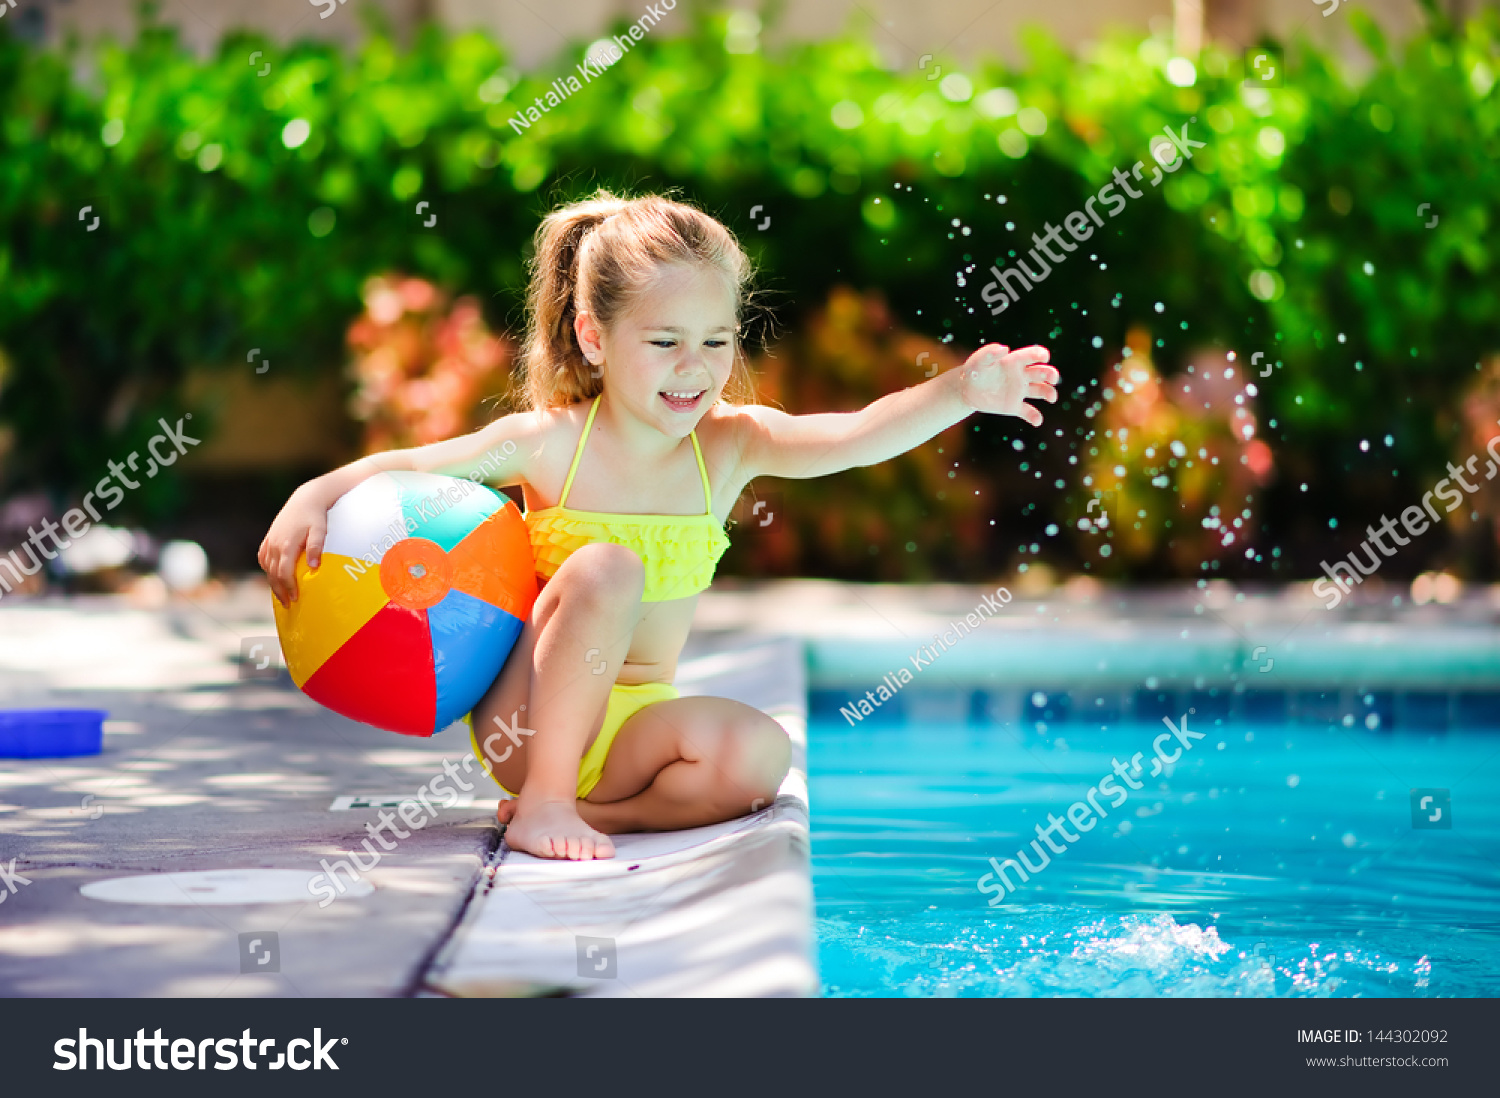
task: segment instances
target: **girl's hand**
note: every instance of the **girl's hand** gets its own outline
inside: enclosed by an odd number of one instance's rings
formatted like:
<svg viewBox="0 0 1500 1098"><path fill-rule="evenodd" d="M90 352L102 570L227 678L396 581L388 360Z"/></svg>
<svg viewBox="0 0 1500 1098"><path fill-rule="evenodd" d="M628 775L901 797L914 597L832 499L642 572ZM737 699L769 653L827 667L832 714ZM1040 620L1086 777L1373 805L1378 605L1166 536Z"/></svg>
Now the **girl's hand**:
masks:
<svg viewBox="0 0 1500 1098"><path fill-rule="evenodd" d="M297 598L296 567L299 557L305 548L309 567L315 571L321 563L321 553L326 539L328 506L307 484L295 491L274 520L259 549L258 562L267 574L273 594L286 607Z"/></svg>
<svg viewBox="0 0 1500 1098"><path fill-rule="evenodd" d="M960 369L960 393L965 404L974 410L1021 417L1034 427L1043 424L1041 412L1024 401L1035 399L1056 403L1058 395L1054 385L1061 375L1050 363L1049 350L1040 346L1031 346L1012 351L1004 345L988 344L975 351Z"/></svg>

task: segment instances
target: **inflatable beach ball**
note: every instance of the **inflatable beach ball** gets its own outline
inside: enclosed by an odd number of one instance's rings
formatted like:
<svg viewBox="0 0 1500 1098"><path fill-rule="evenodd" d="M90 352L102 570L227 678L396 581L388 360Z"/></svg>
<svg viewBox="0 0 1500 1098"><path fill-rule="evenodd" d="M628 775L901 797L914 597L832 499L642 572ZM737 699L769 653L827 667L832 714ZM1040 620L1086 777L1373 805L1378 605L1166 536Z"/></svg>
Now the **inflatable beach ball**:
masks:
<svg viewBox="0 0 1500 1098"><path fill-rule="evenodd" d="M297 686L315 701L347 717L406 735L431 736L471 710L495 679L529 615L537 593L533 555L527 529L515 504L494 490L469 480L415 472L384 472L371 477L341 498L328 513L328 531L320 567L310 571L304 554L297 564L298 597L288 609L273 599L277 628L288 669Z"/></svg>

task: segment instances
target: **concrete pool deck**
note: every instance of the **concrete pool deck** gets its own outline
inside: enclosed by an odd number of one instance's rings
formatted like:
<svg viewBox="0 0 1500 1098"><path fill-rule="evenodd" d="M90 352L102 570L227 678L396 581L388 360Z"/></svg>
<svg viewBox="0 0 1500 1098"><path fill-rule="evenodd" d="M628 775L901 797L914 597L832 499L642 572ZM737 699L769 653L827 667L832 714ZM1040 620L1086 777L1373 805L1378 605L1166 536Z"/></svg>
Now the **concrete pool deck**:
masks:
<svg viewBox="0 0 1500 1098"><path fill-rule="evenodd" d="M721 631L692 638L676 680L682 692L730 695L765 709L783 724L797 745L792 770L775 804L742 821L696 832L622 838L617 860L588 866L540 862L506 851L493 820L497 793L471 759L461 727L427 740L395 736L332 715L291 688L288 678L241 680L241 651L254 638L274 637L265 587L253 583L223 599L148 611L111 598L8 600L0 609L0 706L93 706L110 711L103 755L64 759L0 760L0 868L14 866L15 887L0 909L0 996L379 996L518 993L789 995L815 992L803 737L806 695L796 642ZM102 902L79 891L105 880L230 871L239 887L258 889L266 869L313 881L326 866L370 857L372 847L381 857L358 876L374 888L361 896L351 887L321 906L314 896L250 903L185 881L175 904ZM400 837L378 829L381 807L348 806L356 795L394 807L443 775L445 761L470 783L458 802ZM579 980L577 936L618 941L618 975L612 980ZM524 922L521 896L532 913L548 912L550 934ZM558 963L537 942L561 941ZM577 927L557 932L564 911Z"/></svg>
<svg viewBox="0 0 1500 1098"><path fill-rule="evenodd" d="M205 870L294 870L310 875L362 848L379 808L332 809L338 798L359 794L402 800L469 754L456 732L425 740L396 737L328 714L281 680L242 679L246 645L274 635L264 585L247 581L222 596L147 611L117 598L7 599L0 606L0 706L94 705L111 710L104 755L74 759L0 760L0 863L22 877L0 910L0 996L261 996L813 994L804 730L807 700L864 690L982 602L980 587L721 581L704 595L677 681L684 692L732 695L773 713L800 745L793 772L775 805L747 819L696 833L624 838L617 860L590 866L547 864L507 852L493 823L494 797L479 774L470 793L389 849L365 875L373 892L317 902L153 905L103 902L80 894L80 886L110 878ZM1332 686L1331 714L1365 689L1418 698L1493 699L1500 690L1500 599L1493 588L1473 588L1452 606L1393 606L1394 588L1327 612L1305 587L1240 592L1221 584L1126 593L1083 584L1028 595L1013 583L1014 598L922 668L903 699L907 716L963 719L982 697L992 717L1019 717L1033 692L1089 687L1128 695L1152 680L1164 691L1284 693L1295 700ZM246 967L243 945L275 934L275 970Z"/></svg>

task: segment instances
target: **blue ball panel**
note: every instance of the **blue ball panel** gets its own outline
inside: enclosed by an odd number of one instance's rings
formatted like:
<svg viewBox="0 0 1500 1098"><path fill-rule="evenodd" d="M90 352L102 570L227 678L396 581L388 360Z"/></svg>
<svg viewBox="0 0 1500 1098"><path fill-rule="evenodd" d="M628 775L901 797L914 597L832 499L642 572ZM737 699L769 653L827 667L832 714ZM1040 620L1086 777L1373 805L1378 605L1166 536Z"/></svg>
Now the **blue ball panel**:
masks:
<svg viewBox="0 0 1500 1098"><path fill-rule="evenodd" d="M520 634L523 624L520 619L488 603L453 589L439 602L426 610L431 637L436 694L434 733L439 732L471 710L494 681Z"/></svg>

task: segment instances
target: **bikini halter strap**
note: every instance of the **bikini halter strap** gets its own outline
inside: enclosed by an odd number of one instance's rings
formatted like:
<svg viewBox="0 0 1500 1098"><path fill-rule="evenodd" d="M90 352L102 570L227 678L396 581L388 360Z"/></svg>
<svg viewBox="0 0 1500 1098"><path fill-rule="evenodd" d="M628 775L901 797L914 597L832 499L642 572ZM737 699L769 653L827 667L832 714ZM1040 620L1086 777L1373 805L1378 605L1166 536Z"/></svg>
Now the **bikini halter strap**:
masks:
<svg viewBox="0 0 1500 1098"><path fill-rule="evenodd" d="M587 439L598 408L599 396L596 396L586 419L582 433L576 447L558 504L559 508L564 506L575 475Z"/></svg>
<svg viewBox="0 0 1500 1098"><path fill-rule="evenodd" d="M596 396L592 404L574 454L557 507L564 507L598 408L600 396ZM700 446L694 429L690 434L704 489L706 514L712 515L712 498L710 482Z"/></svg>

